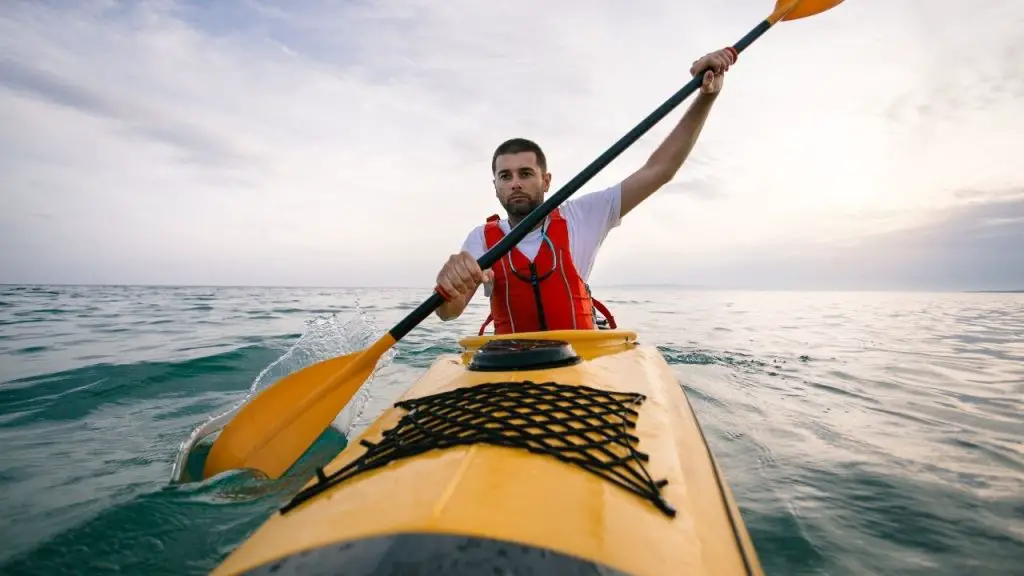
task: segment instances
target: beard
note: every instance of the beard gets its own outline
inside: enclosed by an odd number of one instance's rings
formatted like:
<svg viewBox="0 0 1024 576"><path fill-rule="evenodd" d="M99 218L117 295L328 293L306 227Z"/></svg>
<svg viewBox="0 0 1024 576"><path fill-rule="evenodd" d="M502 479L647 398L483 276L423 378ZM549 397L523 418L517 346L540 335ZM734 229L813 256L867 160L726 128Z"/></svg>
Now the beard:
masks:
<svg viewBox="0 0 1024 576"><path fill-rule="evenodd" d="M541 205L542 201L521 197L511 201L502 202L502 205L505 209L509 217L515 219L521 219L527 216L535 209Z"/></svg>

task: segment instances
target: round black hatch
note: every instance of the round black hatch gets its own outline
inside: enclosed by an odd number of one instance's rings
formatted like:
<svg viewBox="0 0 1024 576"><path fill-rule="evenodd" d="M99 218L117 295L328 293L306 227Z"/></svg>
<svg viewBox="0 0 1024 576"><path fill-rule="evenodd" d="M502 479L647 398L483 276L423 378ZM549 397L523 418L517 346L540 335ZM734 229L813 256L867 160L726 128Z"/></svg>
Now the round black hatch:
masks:
<svg viewBox="0 0 1024 576"><path fill-rule="evenodd" d="M474 355L468 369L472 371L505 371L547 369L573 365L581 360L569 343L561 340L531 339L510 339L494 339L479 348Z"/></svg>

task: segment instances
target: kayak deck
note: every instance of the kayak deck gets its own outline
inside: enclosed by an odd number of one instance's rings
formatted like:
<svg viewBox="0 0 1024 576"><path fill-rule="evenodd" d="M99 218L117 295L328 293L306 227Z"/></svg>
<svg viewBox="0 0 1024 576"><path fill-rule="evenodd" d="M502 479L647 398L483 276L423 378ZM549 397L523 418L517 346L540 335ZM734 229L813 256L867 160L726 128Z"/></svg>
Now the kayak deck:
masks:
<svg viewBox="0 0 1024 576"><path fill-rule="evenodd" d="M215 573L276 573L336 571L343 565L345 574L371 574L422 570L427 573L490 572L492 568L533 573L723 574L760 574L760 567L735 504L707 446L687 400L666 363L655 349L636 345L634 332L567 331L515 335L515 340L487 336L463 339L464 354L441 356L407 392L282 509L227 558Z"/></svg>
<svg viewBox="0 0 1024 576"><path fill-rule="evenodd" d="M676 512L662 497L659 484L652 480L642 464L649 456L636 450L637 437L632 434L638 407L645 399L641 394L608 392L584 386L573 386L551 382L542 383L510 381L481 384L395 403L407 412L379 443L363 442L367 450L343 467L304 490L284 508L285 512L355 475L433 450L478 444L489 444L523 449L575 464L647 499L668 515L674 516Z"/></svg>

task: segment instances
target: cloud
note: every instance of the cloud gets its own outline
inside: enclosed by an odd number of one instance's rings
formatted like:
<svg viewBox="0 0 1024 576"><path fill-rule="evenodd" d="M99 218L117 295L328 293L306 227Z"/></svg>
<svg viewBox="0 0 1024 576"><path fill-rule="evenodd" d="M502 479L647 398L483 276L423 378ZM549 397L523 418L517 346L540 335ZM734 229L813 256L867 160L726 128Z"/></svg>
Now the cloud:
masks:
<svg viewBox="0 0 1024 576"><path fill-rule="evenodd" d="M545 146L557 187L571 178L686 81L686 71L697 56L737 39L768 13L770 1L741 0L724 9L714 3L670 0L639 4L618 0L501 3L411 0L332 3L308 0L273 6L252 0L210 3L162 1L121 3L97 0L72 3L9 2L0 23L0 282L430 285L438 267L472 227L498 209L487 169L494 146L510 136L529 136ZM738 262L767 248L836 246L896 228L920 227L933 213L962 204L964 190L1012 190L1024 181L1017 151L1024 147L1022 44L1019 30L1024 4L990 1L850 0L820 17L781 24L740 57L693 153L675 182L635 211L608 237L595 271L595 282L615 281L627 259L637 280L661 278L665 260L688 270L710 260ZM612 185L643 163L689 104L685 103L578 193ZM754 284L759 277L739 267L729 273Z"/></svg>
<svg viewBox="0 0 1024 576"><path fill-rule="evenodd" d="M924 222L873 234L848 242L826 245L776 245L721 260L707 260L688 266L664 266L659 283L683 283L724 288L749 287L772 289L791 289L795 288L868 290L885 289L910 290L1024 290L1024 192L1024 188L984 194L973 192L967 202L932 212ZM637 266L622 261L620 269L628 273Z"/></svg>
<svg viewBox="0 0 1024 576"><path fill-rule="evenodd" d="M76 110L82 113L106 119L122 126L142 140L152 140L177 148L186 160L217 165L240 159L229 143L173 117L161 117L155 113L133 108L130 102L119 101L114 95L95 91L86 86L79 86L44 71L31 69L10 61L0 61L0 85L39 101Z"/></svg>
<svg viewBox="0 0 1024 576"><path fill-rule="evenodd" d="M694 198L704 200L714 200L723 198L726 196L717 189L712 177L703 176L705 177L694 177L686 178L681 181L676 181L669 184L659 191L662 194L671 194L675 193L688 195Z"/></svg>

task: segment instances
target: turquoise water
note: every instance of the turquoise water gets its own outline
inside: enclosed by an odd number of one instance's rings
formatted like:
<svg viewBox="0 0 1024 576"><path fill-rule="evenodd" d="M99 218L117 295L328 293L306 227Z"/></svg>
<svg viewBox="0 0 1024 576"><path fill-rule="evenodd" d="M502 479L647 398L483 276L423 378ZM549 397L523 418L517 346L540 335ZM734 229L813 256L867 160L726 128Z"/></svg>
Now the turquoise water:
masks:
<svg viewBox="0 0 1024 576"><path fill-rule="evenodd" d="M617 288L596 290L621 325L639 331L643 342L659 346L687 391L738 501L768 574L1020 574L1024 544L1024 294L953 294L717 292ZM0 286L0 571L4 574L201 574L211 569L305 480L295 476L270 485L231 475L206 484L169 485L171 470L180 443L203 421L234 406L249 391L307 363L361 346L427 297L425 290ZM369 401L338 421L357 430L404 390L437 354L455 350L454 338L476 330L486 311L476 303L464 319L445 325L431 318L399 344L398 353L371 383ZM327 459L345 444L338 433L324 437L310 459Z"/></svg>

